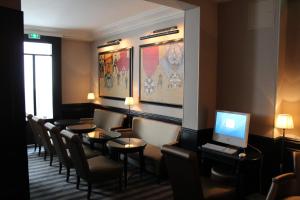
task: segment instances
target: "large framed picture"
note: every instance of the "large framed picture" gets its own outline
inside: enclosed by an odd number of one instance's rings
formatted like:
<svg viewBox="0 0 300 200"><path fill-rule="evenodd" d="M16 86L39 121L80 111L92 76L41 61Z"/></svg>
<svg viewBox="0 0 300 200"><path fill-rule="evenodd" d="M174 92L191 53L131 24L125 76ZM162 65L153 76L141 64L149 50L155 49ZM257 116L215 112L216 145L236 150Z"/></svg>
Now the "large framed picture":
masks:
<svg viewBox="0 0 300 200"><path fill-rule="evenodd" d="M127 97L132 95L132 66L133 48L125 48L120 50L101 52L98 53L99 79L99 97L114 99L119 100L123 100Z"/></svg>
<svg viewBox="0 0 300 200"><path fill-rule="evenodd" d="M139 97L141 102L148 103L156 104L175 107L182 107L183 101L184 75L184 44L182 39L176 40L167 41L160 43L141 45L140 48L140 66L139 73L140 71L139 84Z"/></svg>

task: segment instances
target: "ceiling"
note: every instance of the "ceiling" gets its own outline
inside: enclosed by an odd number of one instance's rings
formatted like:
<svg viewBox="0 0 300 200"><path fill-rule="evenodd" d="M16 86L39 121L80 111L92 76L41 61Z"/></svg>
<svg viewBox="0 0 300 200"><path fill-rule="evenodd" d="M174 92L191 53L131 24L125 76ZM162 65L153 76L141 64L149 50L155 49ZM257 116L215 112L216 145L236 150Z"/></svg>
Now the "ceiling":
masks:
<svg viewBox="0 0 300 200"><path fill-rule="evenodd" d="M45 32L64 32L64 34L72 32L86 36L111 26L127 19L136 18L140 16L145 17L145 15L151 14L166 13L161 11L169 10L167 12L178 12L178 10L142 0L41 0L21 0L22 10L24 13L24 20L25 30L32 30L38 32L44 31Z"/></svg>

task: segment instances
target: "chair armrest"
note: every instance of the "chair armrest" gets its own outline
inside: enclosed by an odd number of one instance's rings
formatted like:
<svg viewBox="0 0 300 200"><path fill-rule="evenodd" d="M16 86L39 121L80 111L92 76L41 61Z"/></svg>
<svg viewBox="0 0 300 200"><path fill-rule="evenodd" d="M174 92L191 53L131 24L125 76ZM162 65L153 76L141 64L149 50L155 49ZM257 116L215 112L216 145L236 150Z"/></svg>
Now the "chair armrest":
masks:
<svg viewBox="0 0 300 200"><path fill-rule="evenodd" d="M290 180L291 179L296 178L296 174L291 172L292 173L287 173L279 175L273 178L272 177L272 182L277 183L278 183Z"/></svg>
<svg viewBox="0 0 300 200"><path fill-rule="evenodd" d="M180 143L177 141L173 141L175 142L171 142L165 145L176 146Z"/></svg>
<svg viewBox="0 0 300 200"><path fill-rule="evenodd" d="M124 127L122 126L118 126L120 127L113 127L109 129L112 131L118 131L120 129L124 129Z"/></svg>
<svg viewBox="0 0 300 200"><path fill-rule="evenodd" d="M272 179L272 183L270 187L269 191L267 195L266 200L274 200L278 199L280 195L284 196L284 194L289 194L291 189L293 188L292 185L293 180L295 180L296 174L294 173L284 173L286 174L282 174L273 178Z"/></svg>

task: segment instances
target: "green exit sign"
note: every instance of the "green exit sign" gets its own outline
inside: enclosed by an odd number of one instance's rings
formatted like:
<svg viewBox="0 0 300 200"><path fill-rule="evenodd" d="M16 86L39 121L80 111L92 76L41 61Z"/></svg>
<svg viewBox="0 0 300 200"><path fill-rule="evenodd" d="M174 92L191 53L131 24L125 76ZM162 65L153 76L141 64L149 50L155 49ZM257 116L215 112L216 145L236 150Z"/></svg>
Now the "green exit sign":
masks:
<svg viewBox="0 0 300 200"><path fill-rule="evenodd" d="M28 36L29 39L40 39L40 35L36 33L29 33Z"/></svg>

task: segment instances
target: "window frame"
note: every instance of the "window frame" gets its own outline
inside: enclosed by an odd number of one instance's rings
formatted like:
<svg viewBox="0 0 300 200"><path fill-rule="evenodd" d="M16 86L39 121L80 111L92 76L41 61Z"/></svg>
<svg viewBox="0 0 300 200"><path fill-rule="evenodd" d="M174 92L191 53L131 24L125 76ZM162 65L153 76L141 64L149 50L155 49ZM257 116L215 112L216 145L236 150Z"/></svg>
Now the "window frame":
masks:
<svg viewBox="0 0 300 200"><path fill-rule="evenodd" d="M41 39L32 39L28 38L28 34L24 34L24 42L32 42L47 43L51 43L52 45L52 80L53 105L53 119L57 119L61 118L62 113L61 112L62 103L61 86L61 38L58 37L46 36L41 35ZM31 55L26 53L23 51L23 55ZM35 97L35 89L34 87L34 99ZM34 82L34 86L35 88L35 84ZM34 104L36 104L35 101Z"/></svg>

